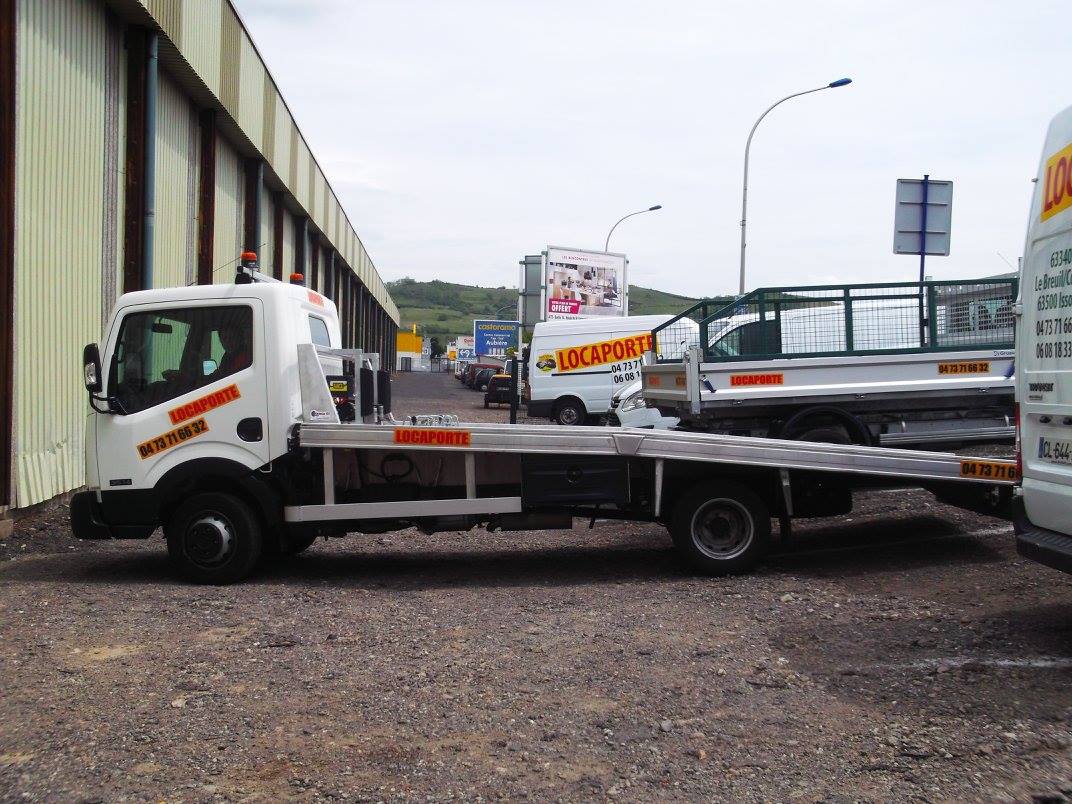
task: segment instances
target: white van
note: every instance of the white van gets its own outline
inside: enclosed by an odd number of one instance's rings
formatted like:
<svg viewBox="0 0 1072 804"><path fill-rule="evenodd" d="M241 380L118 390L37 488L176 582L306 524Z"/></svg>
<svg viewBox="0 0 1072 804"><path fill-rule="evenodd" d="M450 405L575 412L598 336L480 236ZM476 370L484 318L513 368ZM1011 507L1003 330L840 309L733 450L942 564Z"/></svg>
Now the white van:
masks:
<svg viewBox="0 0 1072 804"><path fill-rule="evenodd" d="M1016 396L1019 407L1018 454L1022 469L1022 509L1016 520L1017 548L1021 555L1066 572L1072 572L1072 106L1052 120L1045 140L1031 208L1020 281L1020 313L1016 343L1017 378Z"/></svg>
<svg viewBox="0 0 1072 804"><path fill-rule="evenodd" d="M529 417L546 417L565 425L584 424L587 419L608 414L614 390L640 380L644 352L651 349L651 329L671 319L669 314L625 317L600 317L575 320L542 322L535 325L529 349L529 360L527 408Z"/></svg>

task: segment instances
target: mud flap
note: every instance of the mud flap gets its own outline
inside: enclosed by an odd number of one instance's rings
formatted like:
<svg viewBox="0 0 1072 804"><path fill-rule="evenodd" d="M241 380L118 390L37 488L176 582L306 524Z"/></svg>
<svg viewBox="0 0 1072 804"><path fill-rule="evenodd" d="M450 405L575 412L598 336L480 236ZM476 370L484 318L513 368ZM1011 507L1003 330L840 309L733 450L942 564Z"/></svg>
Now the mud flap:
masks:
<svg viewBox="0 0 1072 804"><path fill-rule="evenodd" d="M950 484L935 483L925 486L940 502L962 509L1010 521L1014 519L1013 500L1013 488L1009 486L994 486L978 483L962 483Z"/></svg>

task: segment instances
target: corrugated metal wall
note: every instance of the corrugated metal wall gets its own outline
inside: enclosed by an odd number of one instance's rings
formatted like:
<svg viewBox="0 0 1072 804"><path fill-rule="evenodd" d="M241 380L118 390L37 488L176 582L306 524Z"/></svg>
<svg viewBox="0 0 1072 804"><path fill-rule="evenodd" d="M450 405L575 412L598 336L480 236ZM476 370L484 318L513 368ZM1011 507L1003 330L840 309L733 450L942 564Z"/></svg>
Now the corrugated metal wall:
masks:
<svg viewBox="0 0 1072 804"><path fill-rule="evenodd" d="M82 345L99 337L105 177L104 160L108 33L103 6L93 0L20 0L17 10L18 39L15 279L15 506L31 505L84 483L84 391L79 370Z"/></svg>
<svg viewBox="0 0 1072 804"><path fill-rule="evenodd" d="M242 158L222 137L217 143L215 209L215 227L213 249L213 282L231 282L242 251L243 217L243 197L244 179Z"/></svg>
<svg viewBox="0 0 1072 804"><path fill-rule="evenodd" d="M102 250L100 278L101 284L100 327L104 326L121 291L123 252L123 217L125 206L124 182L125 166L123 161L126 132L126 111L127 51L124 45L124 29L119 21L113 18L108 23L106 55L105 119L104 188L103 196L104 212L104 241Z"/></svg>
<svg viewBox="0 0 1072 804"><path fill-rule="evenodd" d="M159 83L158 112L156 143L156 181L154 229L154 285L158 287L184 286L195 279L197 209L197 180L200 137L195 112L187 97L174 81L161 72Z"/></svg>
<svg viewBox="0 0 1072 804"><path fill-rule="evenodd" d="M196 0L196 2L186 2L187 11L182 18L182 42L175 42L191 66L212 93L219 98L221 72L220 53L222 8L225 0Z"/></svg>
<svg viewBox="0 0 1072 804"><path fill-rule="evenodd" d="M26 506L79 486L83 482L85 395L78 372L82 344L100 339L102 325L123 285L128 53L124 43L126 26L133 20L119 3L110 14L104 0L17 0L18 12L14 422L14 504ZM284 213L281 269L284 277L294 270L299 221L308 214L312 238L306 253L307 276L313 248L317 248L317 288L325 289L330 249L312 245L326 239L339 254L335 262L338 277L356 272L392 318L397 319L397 309L228 0L141 0L163 31L162 51L173 46L183 58L162 57L156 138L155 287L183 285L195 280L198 224L199 111L181 87L192 80L203 83L266 161L271 187L282 188L292 210ZM230 281L243 243L244 159L256 154L235 150L222 127L217 143L212 265L214 281ZM263 267L271 273L274 247L274 201L268 191L263 194L259 253Z"/></svg>

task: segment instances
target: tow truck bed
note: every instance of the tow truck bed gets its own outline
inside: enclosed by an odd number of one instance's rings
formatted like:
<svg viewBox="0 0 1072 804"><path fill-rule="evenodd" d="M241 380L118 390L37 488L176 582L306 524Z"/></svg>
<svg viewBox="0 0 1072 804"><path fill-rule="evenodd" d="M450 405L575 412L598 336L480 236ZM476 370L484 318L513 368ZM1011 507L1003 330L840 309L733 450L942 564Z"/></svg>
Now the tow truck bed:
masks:
<svg viewBox="0 0 1072 804"><path fill-rule="evenodd" d="M569 465L589 456L632 462L633 474L651 480L650 488L645 483L646 515L660 519L668 464L690 464L689 478L706 475L701 465L706 464L717 474L744 472L754 486L763 473L774 473L783 494L783 515L792 516L792 479L815 473L843 478L848 484L933 485L965 484L988 490L1011 487L1015 482L1015 467L1012 461L966 458L955 454L646 429L542 426L474 423L442 428L425 428L402 424L317 423L300 425L298 446L322 452L324 471L323 503L287 506L284 511L287 522L303 522L448 515L519 513L525 510L525 470L495 486L500 493L504 484L516 493L481 497L477 492L477 460L482 456L555 457L563 466L563 484L569 486ZM377 453L463 453L465 498L403 501L336 502L335 452L351 450ZM599 484L585 484L585 498L574 502L584 507ZM569 505L568 493L561 500Z"/></svg>

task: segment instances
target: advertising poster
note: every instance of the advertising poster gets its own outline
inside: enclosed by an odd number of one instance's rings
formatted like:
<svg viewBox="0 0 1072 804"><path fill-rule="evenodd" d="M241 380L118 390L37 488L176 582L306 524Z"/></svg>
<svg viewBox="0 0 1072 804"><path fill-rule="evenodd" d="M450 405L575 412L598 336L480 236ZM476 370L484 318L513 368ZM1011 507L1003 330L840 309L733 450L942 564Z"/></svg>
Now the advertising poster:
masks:
<svg viewBox="0 0 1072 804"><path fill-rule="evenodd" d="M480 356L506 356L508 348L519 352L520 332L520 322L516 321L484 320L473 320L473 335L476 354Z"/></svg>
<svg viewBox="0 0 1072 804"><path fill-rule="evenodd" d="M598 316L624 316L628 314L628 288L626 280L626 255L549 246L546 253L545 270L545 316L546 320L584 318Z"/></svg>

